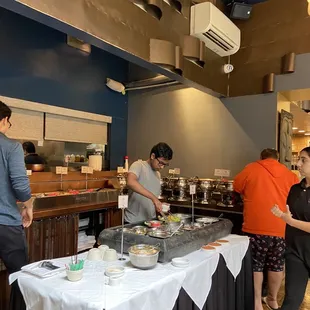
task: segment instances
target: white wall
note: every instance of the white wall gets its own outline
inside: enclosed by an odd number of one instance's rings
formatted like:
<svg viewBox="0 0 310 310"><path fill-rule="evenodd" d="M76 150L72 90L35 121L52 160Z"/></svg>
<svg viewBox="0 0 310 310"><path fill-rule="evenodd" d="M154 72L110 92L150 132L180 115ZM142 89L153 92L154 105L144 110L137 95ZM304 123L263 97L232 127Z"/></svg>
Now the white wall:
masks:
<svg viewBox="0 0 310 310"><path fill-rule="evenodd" d="M214 169L219 168L231 169L233 176L237 173L248 163L258 158L261 150L266 147L276 147L276 130L277 100L277 94L240 97L221 100L192 88L175 87L131 93L129 93L128 133L127 144L128 154L131 162L140 158L147 159L152 145L162 141L168 143L174 149L174 156L171 166L181 168L181 174L186 176L213 177Z"/></svg>

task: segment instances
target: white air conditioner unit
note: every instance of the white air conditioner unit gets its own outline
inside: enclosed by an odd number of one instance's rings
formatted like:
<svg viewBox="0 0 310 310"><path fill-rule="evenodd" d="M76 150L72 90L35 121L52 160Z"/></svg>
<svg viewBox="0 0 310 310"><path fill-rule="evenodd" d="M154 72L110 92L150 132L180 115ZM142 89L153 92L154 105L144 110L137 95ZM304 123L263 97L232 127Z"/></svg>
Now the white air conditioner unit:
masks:
<svg viewBox="0 0 310 310"><path fill-rule="evenodd" d="M229 18L210 2L199 3L191 7L191 35L197 37L207 45L205 46L217 54L223 57L231 55L237 52L240 47L241 35L240 30Z"/></svg>

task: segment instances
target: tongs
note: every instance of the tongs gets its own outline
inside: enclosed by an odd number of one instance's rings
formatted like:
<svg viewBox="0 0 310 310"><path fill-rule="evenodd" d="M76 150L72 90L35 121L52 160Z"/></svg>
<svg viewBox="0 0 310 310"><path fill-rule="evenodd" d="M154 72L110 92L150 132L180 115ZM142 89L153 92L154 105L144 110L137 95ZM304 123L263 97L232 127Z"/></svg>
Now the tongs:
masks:
<svg viewBox="0 0 310 310"><path fill-rule="evenodd" d="M183 225L183 223L181 223L181 225L169 236L172 237L176 232L180 231L179 230Z"/></svg>
<svg viewBox="0 0 310 310"><path fill-rule="evenodd" d="M160 213L162 217L165 222L168 222L168 218L167 217L164 213L164 212L161 211Z"/></svg>
<svg viewBox="0 0 310 310"><path fill-rule="evenodd" d="M40 268L44 268L50 270L60 269L58 268L60 267L53 265L53 263L49 261L43 261L39 266Z"/></svg>

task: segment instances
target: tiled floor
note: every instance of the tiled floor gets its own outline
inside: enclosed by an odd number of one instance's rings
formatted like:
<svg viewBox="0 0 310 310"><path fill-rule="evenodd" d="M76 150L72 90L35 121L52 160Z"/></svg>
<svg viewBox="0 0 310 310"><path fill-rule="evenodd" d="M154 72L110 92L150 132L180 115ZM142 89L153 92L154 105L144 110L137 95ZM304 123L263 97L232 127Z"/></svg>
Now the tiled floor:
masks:
<svg viewBox="0 0 310 310"><path fill-rule="evenodd" d="M310 310L310 282L309 280L305 296L304 301L300 309L301 310ZM279 295L279 305L281 305L284 297L284 281L283 284L280 290ZM263 308L266 310L268 310L268 308L266 307Z"/></svg>

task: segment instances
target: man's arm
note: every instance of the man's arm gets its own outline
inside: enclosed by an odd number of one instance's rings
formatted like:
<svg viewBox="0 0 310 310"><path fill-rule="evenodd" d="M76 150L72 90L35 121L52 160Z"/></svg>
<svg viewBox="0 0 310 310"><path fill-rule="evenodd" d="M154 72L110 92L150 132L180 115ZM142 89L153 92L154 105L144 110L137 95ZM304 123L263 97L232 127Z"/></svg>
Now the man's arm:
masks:
<svg viewBox="0 0 310 310"><path fill-rule="evenodd" d="M24 226L27 227L31 225L32 219L33 200L31 197L31 191L28 178L25 167L23 151L20 144L16 143L10 151L9 153L8 160L9 176L13 190L14 190L17 200L21 201L24 205L27 210L22 212L23 222Z"/></svg>

